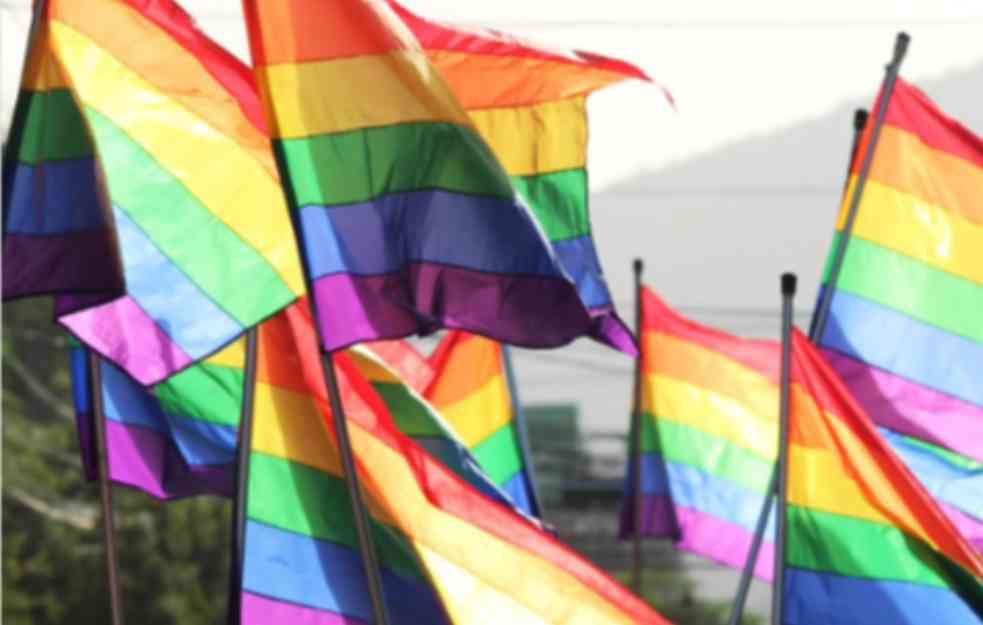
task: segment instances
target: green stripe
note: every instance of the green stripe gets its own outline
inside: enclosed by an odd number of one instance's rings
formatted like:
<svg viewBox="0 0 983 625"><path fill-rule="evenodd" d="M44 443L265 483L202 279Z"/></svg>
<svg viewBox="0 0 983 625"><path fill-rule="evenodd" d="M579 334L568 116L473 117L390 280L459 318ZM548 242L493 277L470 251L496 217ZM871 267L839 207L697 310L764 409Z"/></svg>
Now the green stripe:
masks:
<svg viewBox="0 0 983 625"><path fill-rule="evenodd" d="M160 250L217 304L243 326L253 325L274 310L291 302L295 297L264 257L235 234L148 153L107 118L88 106L86 112L93 130L104 171L109 172L108 183L112 200L146 233ZM255 207L243 206L242 210L255 210ZM244 283L250 284L254 288L244 288Z"/></svg>
<svg viewBox="0 0 983 625"><path fill-rule="evenodd" d="M410 437L424 437L447 438L447 434L436 421L435 416L429 406L411 392L405 385L373 381L372 385L382 398L393 417L399 430Z"/></svg>
<svg viewBox="0 0 983 625"><path fill-rule="evenodd" d="M162 383L155 386L154 391L165 412L213 423L235 427L239 427L244 381L244 370L224 366L202 363L178 373Z"/></svg>
<svg viewBox="0 0 983 625"><path fill-rule="evenodd" d="M795 506L788 506L788 542L787 561L791 566L847 576L899 581L948 588L951 577L943 562L946 558L920 540L905 533L898 528L861 519Z"/></svg>
<svg viewBox="0 0 983 625"><path fill-rule="evenodd" d="M527 202L544 229L549 240L555 242L591 234L591 227L588 210L588 192L587 173L583 168L531 176L515 176L510 179L519 193Z"/></svg>
<svg viewBox="0 0 983 625"><path fill-rule="evenodd" d="M916 319L983 344L983 325L980 321L979 311L983 310L983 288L978 284L934 268L901 254L854 236L850 239L844 259L844 264L836 288L858 295ZM828 283L829 267L823 280ZM832 245L837 245L839 232Z"/></svg>
<svg viewBox="0 0 983 625"><path fill-rule="evenodd" d="M740 485L748 490L762 494L766 493L774 461L762 457L726 440L691 427L660 418L657 422L660 435L661 450L657 448L654 441L643 439L642 452L656 453L660 451L667 460L675 463L689 465L705 473L717 476ZM646 414L647 420L652 418Z"/></svg>
<svg viewBox="0 0 983 625"><path fill-rule="evenodd" d="M940 458L947 463L968 471L979 471L983 470L983 463L961 455L955 452L919 439L908 436L901 436L902 440L908 445L919 448Z"/></svg>
<svg viewBox="0 0 983 625"><path fill-rule="evenodd" d="M509 422L483 441L471 449L473 455L490 479L498 486L502 486L511 478L523 468L522 460L513 423Z"/></svg>
<svg viewBox="0 0 983 625"><path fill-rule="evenodd" d="M346 484L343 479L294 462L253 451L250 457L249 491L247 518L291 532L357 549L357 536L351 512L351 504ZM373 540L382 566L404 576L426 580L411 543L398 530L371 519Z"/></svg>
<svg viewBox="0 0 983 625"><path fill-rule="evenodd" d="M94 152L81 112L67 89L40 92L22 91L18 99L13 125L22 124L17 155L18 162L34 165L44 162L92 157Z"/></svg>
<svg viewBox="0 0 983 625"><path fill-rule="evenodd" d="M435 189L511 199L514 193L507 177L488 147L472 129L452 124L438 123L410 123L276 142L288 167L297 205L344 205L368 201L382 194Z"/></svg>

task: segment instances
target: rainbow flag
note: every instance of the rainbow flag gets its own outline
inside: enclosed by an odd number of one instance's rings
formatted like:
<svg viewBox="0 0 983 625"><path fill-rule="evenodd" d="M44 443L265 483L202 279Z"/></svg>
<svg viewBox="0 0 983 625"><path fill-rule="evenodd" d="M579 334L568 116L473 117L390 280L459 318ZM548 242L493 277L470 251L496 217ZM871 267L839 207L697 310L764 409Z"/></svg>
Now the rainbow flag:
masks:
<svg viewBox="0 0 983 625"><path fill-rule="evenodd" d="M363 375L357 352L335 355L356 459L372 519L373 536L381 561L382 582L391 617L395 624L501 622L506 623L667 623L641 601L523 517L493 501L458 478L417 443L399 431L375 382ZM373 621L322 378L317 340L309 311L298 304L261 328L261 376L250 470L245 570L242 582L241 619L246 625L365 623Z"/></svg>
<svg viewBox="0 0 983 625"><path fill-rule="evenodd" d="M101 360L102 398L105 412L109 477L114 482L136 488L158 499L170 499L201 494L234 495L236 454L243 386L244 341L238 341L219 353L161 383L149 391L110 363ZM90 481L98 476L92 405L92 382L89 370L89 352L76 342L71 349L71 366L73 393L84 472Z"/></svg>
<svg viewBox="0 0 983 625"><path fill-rule="evenodd" d="M983 559L960 533L885 440L818 349L799 331L793 333L793 359L790 413L785 601L782 622L791 625L842 623L846 625L872 623L954 625L983 623Z"/></svg>
<svg viewBox="0 0 983 625"><path fill-rule="evenodd" d="M307 1L249 0L244 3L256 71L305 254L326 348L333 351L357 342L400 337L444 327L468 329L511 343L540 347L559 346L589 332L594 324L573 282L561 266L533 216L520 202L507 176L452 93L398 16L383 2L366 0Z"/></svg>
<svg viewBox="0 0 983 625"><path fill-rule="evenodd" d="M95 228L97 232L111 219L127 291L105 304L84 293L57 291L59 321L87 345L121 367L143 384L151 384L212 354L304 293L304 281L289 217L255 87L246 67L198 31L189 16L170 0L148 3L141 0L48 0L34 45L49 47L63 81L47 84L66 88L58 96L36 99L49 108L38 112L42 128L52 114L52 128L66 128L66 136L52 138L51 144L67 150L73 145L88 159L90 146L100 173L97 191L104 214L88 203L70 204L71 198L93 195L92 160L80 160L78 179L59 196L45 197L25 192L5 197L5 239L14 223L18 234L49 245L68 245L62 234ZM33 270L57 272L57 266L34 267L33 247L14 247L24 254L13 259L12 272L25 265ZM31 186L28 178L23 184L14 177L14 190ZM76 134L84 128L92 144Z"/></svg>
<svg viewBox="0 0 983 625"><path fill-rule="evenodd" d="M672 311L651 289L642 288L641 358L642 366L640 413L642 453L640 534L644 536L677 538L676 547L740 569L745 563L777 455L779 355L776 343L738 338L695 323ZM630 447L621 529L622 538L633 534L635 517L635 457ZM754 574L764 580L772 579L774 558L773 525L768 525Z"/></svg>
<svg viewBox="0 0 983 625"><path fill-rule="evenodd" d="M918 89L899 79L891 98L833 296L827 326L818 341L832 366L878 425L895 434L889 438L902 458L936 496L953 519L983 549L983 479L979 470L983 457L983 390L979 373L983 367L983 321L975 312L983 303L983 200L983 140L943 113ZM862 162L870 148L872 129L869 125L857 151L832 250L840 240ZM879 110L882 94L872 110ZM828 285L829 267L823 281Z"/></svg>
<svg viewBox="0 0 983 625"><path fill-rule="evenodd" d="M642 70L628 63L585 52L548 49L493 30L460 28L423 19L390 0L390 4L417 38L434 66L441 72L483 138L487 142L542 225L561 264L577 284L578 291L595 320L594 335L625 352L637 354L629 331L618 317L594 245L588 206L587 149L588 136L587 95L597 90L629 79L650 80Z"/></svg>
<svg viewBox="0 0 983 625"><path fill-rule="evenodd" d="M434 372L434 377L424 395L443 416L460 439L474 455L480 465L493 481L508 494L518 507L528 514L538 517L541 513L536 502L527 459L523 453L506 372L502 345L486 338L460 331L452 331L442 341L430 359Z"/></svg>

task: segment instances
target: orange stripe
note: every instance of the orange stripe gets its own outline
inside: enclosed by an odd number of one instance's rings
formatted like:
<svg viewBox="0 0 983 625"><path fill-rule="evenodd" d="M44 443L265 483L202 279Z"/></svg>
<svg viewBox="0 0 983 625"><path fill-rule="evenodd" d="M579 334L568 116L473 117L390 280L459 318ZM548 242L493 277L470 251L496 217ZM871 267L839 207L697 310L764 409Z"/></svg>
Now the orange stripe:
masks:
<svg viewBox="0 0 983 625"><path fill-rule="evenodd" d="M44 24L38 29L31 53L27 59L22 75L21 88L27 90L40 92L67 88L68 84L64 78L52 51L50 41L50 31Z"/></svg>
<svg viewBox="0 0 983 625"><path fill-rule="evenodd" d="M503 375L502 366L501 347L498 343L482 337L471 335L459 336L443 360L439 370L435 372L433 380L424 397L437 408L457 403L476 393L493 379Z"/></svg>
<svg viewBox="0 0 983 625"><path fill-rule="evenodd" d="M915 134L893 126L885 125L880 136L870 175L871 179L919 198L935 206L946 210L978 225L983 225L983 195L979 191L983 186L983 168L967 160L927 145ZM845 220L845 215L842 211L836 228L841 229ZM866 150L869 144L869 136L865 135L861 150ZM854 164L855 175L862 159L858 159Z"/></svg>
<svg viewBox="0 0 983 625"><path fill-rule="evenodd" d="M69 26L100 46L117 60L167 96L173 99L244 149L275 179L279 179L269 140L249 120L234 97L205 68L200 61L156 25L122 2L106 2L102 0L73 0L52 3L52 18Z"/></svg>
<svg viewBox="0 0 983 625"><path fill-rule="evenodd" d="M442 50L426 50L430 59L443 74L466 110L533 105L585 95L602 88L629 79L625 75L606 70L552 60L521 57L453 52Z"/></svg>
<svg viewBox="0 0 983 625"><path fill-rule="evenodd" d="M417 41L407 28L383 2L339 0L249 0L245 4L252 48L256 66L326 60L387 53L392 51L419 48Z"/></svg>

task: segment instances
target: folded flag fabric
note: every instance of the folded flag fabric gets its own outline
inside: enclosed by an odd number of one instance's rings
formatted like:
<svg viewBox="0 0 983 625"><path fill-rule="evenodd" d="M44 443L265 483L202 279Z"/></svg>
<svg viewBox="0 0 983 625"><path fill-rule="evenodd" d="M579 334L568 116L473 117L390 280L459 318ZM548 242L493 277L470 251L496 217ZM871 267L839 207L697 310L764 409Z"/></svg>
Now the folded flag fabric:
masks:
<svg viewBox="0 0 983 625"><path fill-rule="evenodd" d="M424 355L405 339L400 340L378 341L364 344L365 348L383 360L386 364L397 372L402 381L415 391L422 394L430 383L434 374L433 368Z"/></svg>
<svg viewBox="0 0 983 625"><path fill-rule="evenodd" d="M676 547L737 568L744 566L777 455L779 380L778 346L773 342L738 338L688 320L669 308L651 289L643 288L640 344L642 363L640 418L642 451L640 532L642 536L677 538ZM621 537L633 534L635 518L635 457L631 448L621 520ZM764 580L772 579L774 531L771 518L757 562L754 575Z"/></svg>
<svg viewBox="0 0 983 625"><path fill-rule="evenodd" d="M247 68L196 29L190 17L171 0L48 0L33 44L51 48L32 52L50 63L49 54L57 63L59 82L49 74L48 96L29 100L38 106L35 128L52 128L53 137L16 131L14 137L43 137L45 168L76 166L69 177L46 181L58 185L57 193L30 180L37 170L16 167L9 180L13 193L4 196L5 274L25 268L25 277L12 278L21 293L56 293L59 321L88 346L113 361L143 384L153 384L226 346L244 331L295 300L305 288L290 219L254 84ZM89 295L69 278L32 288L35 273L66 271L57 263L104 251L107 238L117 242L126 290L110 301ZM90 236L99 252L73 249ZM32 242L38 242L45 256L34 260ZM51 249L72 247L71 257ZM6 250L9 235L21 242ZM83 272L101 271L101 262ZM30 146L16 151L31 154Z"/></svg>
<svg viewBox="0 0 983 625"><path fill-rule="evenodd" d="M819 350L803 333L794 330L789 442L787 537L784 624L799 625L837 623L866 625L875 623L953 625L983 623L983 558L964 538L883 437Z"/></svg>
<svg viewBox="0 0 983 625"><path fill-rule="evenodd" d="M650 80L642 70L626 62L578 51L549 49L494 30L462 28L425 20L390 0L390 4L420 42L431 62L441 73L543 227L563 267L576 282L579 293L595 319L594 336L634 356L637 352L630 332L616 314L593 241L588 205L587 153L588 125L586 98L591 92L629 79Z"/></svg>
<svg viewBox="0 0 983 625"><path fill-rule="evenodd" d="M508 493L519 509L535 517L542 515L536 503L527 459L523 451L506 370L502 345L486 338L460 331L452 331L446 335L430 359L435 375L424 395L442 415L460 439L474 455L480 465L493 481Z"/></svg>
<svg viewBox="0 0 983 625"><path fill-rule="evenodd" d="M355 354L345 353L335 355L356 461L372 519L372 534L380 557L383 590L394 624L441 623L656 623L667 623L640 600L524 518L485 496L454 475L417 443L400 432L375 384L363 374ZM257 411L251 461L241 616L244 624L374 623L321 373L318 344L309 310L298 304L261 328L260 359L269 400L264 411Z"/></svg>
<svg viewBox="0 0 983 625"><path fill-rule="evenodd" d="M946 115L917 88L899 79L892 94L851 234L847 242L842 269L832 295L828 323L818 340L832 365L874 421L895 434L896 449L928 487L935 492L956 521L971 537L983 535L983 482L977 467L983 460L983 388L978 379L983 362L983 321L976 313L983 301L983 197L977 190L983 185L983 140ZM862 162L870 149L872 129L867 128L855 158L832 250L840 241ZM952 497L954 487L970 496ZM829 272L827 268L824 290L828 288Z"/></svg>
<svg viewBox="0 0 983 625"><path fill-rule="evenodd" d="M506 342L536 347L559 346L590 332L593 322L571 278L567 275L529 210L520 202L505 172L411 33L383 0L290 1L244 0L244 5L257 77L307 263L325 348L333 351L358 342L428 333L440 327L468 329Z"/></svg>

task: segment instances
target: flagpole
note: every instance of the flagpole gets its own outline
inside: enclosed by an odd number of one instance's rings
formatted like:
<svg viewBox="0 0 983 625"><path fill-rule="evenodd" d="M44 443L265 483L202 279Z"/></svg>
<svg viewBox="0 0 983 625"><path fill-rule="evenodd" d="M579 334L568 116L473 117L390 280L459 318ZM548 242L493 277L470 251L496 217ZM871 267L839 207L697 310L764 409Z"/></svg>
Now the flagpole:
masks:
<svg viewBox="0 0 983 625"><path fill-rule="evenodd" d="M231 625L237 625L241 619L241 605L239 588L242 582L244 572L245 542L245 532L247 513L248 484L254 417L255 393L258 365L258 326L253 326L246 332L246 350L244 368L243 397L241 407L237 446L235 506L233 522L233 538L234 542L230 567L232 578L230 586L227 622Z"/></svg>
<svg viewBox="0 0 983 625"><path fill-rule="evenodd" d="M510 397L516 434L523 460L530 488L530 492L533 515L542 519L543 510L538 490L536 475L524 412L518 395L517 384L514 372L511 349L508 345L501 344L503 360Z"/></svg>
<svg viewBox="0 0 983 625"><path fill-rule="evenodd" d="M873 158L898 76L900 66L905 56L910 39L906 33L900 32L897 36L892 61L887 65L882 91L882 97L879 101L869 146L865 154L858 180L851 199L846 221L838 241L829 275L817 308L810 338L815 342L820 342L824 333L834 292L842 267L848 241L851 236L859 207L872 164Z"/></svg>
<svg viewBox="0 0 983 625"><path fill-rule="evenodd" d="M332 418L349 494L360 554L364 567L367 585L374 615L374 625L390 625L391 621L385 601L377 553L371 537L369 519L351 445L346 415L341 401L338 380L332 353L327 350L318 312L317 300L311 277L311 264L307 253L295 190L290 181L289 170L280 142L274 141L274 153L281 177L291 219L299 255L302 262L306 290L322 360L322 373L326 386L332 414Z"/></svg>
<svg viewBox="0 0 983 625"><path fill-rule="evenodd" d="M113 625L123 625L123 616L116 541L116 533L113 513L112 486L109 475L109 466L100 356L92 350L87 350L90 387L90 391L92 399L94 426L96 441L104 538L106 550L106 560L112 622Z"/></svg>
<svg viewBox="0 0 983 625"><path fill-rule="evenodd" d="M792 348L793 303L797 279L795 274L785 273L781 277L782 311L782 350L781 373L780 416L778 458L777 503L774 579L772 597L772 625L781 625L783 618L785 579L785 558L787 539L787 521L790 403Z"/></svg>

